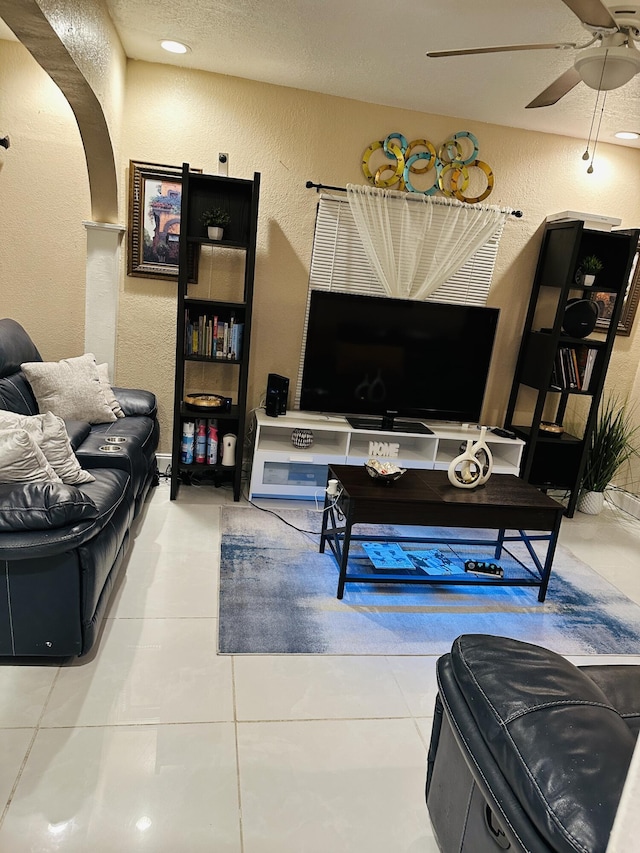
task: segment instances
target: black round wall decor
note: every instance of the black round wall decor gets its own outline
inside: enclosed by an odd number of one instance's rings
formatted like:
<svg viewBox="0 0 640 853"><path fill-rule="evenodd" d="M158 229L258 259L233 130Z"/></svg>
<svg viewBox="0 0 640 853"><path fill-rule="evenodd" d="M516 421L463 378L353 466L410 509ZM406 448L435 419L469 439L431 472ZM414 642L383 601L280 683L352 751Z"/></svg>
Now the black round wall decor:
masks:
<svg viewBox="0 0 640 853"><path fill-rule="evenodd" d="M594 330L596 322L598 318L598 308L597 303L589 299L576 298L568 301L564 313L562 327L565 333L574 337L582 338L587 336Z"/></svg>

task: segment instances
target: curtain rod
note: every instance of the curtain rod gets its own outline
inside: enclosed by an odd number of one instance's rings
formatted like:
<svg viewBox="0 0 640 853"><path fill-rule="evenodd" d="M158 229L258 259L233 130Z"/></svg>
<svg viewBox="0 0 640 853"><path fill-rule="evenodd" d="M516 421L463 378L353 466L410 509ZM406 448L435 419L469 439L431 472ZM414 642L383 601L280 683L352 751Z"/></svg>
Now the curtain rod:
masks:
<svg viewBox="0 0 640 853"><path fill-rule="evenodd" d="M314 188L318 191L323 190L330 190L335 191L346 192L346 188L342 187L321 184L319 183L314 183L311 181L307 181L305 185L307 189ZM512 210L510 214L517 218L523 218L523 211L519 210Z"/></svg>

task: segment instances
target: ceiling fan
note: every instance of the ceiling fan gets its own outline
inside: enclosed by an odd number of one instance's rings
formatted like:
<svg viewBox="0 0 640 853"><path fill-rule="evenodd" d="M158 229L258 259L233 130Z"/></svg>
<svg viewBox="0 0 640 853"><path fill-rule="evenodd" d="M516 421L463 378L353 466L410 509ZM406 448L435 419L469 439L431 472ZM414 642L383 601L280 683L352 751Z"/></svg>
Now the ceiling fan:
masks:
<svg viewBox="0 0 640 853"><path fill-rule="evenodd" d="M613 90L624 85L640 72L640 52L635 45L635 41L640 39L640 4L606 4L598 0L562 0L580 20L585 29L590 33L591 37L585 44L562 43L513 45L427 52L428 57L437 58L511 51L551 49L575 49L580 51L573 65L532 101L527 105L527 109L553 105L581 82L599 91Z"/></svg>

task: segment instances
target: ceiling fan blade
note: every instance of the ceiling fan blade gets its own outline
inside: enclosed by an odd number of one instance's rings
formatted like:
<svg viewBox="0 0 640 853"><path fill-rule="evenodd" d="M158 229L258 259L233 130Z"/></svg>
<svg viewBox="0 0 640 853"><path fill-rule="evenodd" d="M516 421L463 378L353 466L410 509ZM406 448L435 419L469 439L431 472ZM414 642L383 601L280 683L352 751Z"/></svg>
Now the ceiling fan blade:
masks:
<svg viewBox="0 0 640 853"><path fill-rule="evenodd" d="M616 22L605 5L599 0L562 0L580 20L588 26L616 30L618 29Z"/></svg>
<svg viewBox="0 0 640 853"><path fill-rule="evenodd" d="M477 48L453 50L431 51L426 53L427 57L438 58L454 56L484 54L491 53L514 51L536 50L547 49L555 49L562 50L575 48L578 46L574 43L548 43L544 44L511 45Z"/></svg>
<svg viewBox="0 0 640 853"><path fill-rule="evenodd" d="M549 106L554 104L581 82L581 76L573 66L558 78L538 96L525 107L528 109Z"/></svg>

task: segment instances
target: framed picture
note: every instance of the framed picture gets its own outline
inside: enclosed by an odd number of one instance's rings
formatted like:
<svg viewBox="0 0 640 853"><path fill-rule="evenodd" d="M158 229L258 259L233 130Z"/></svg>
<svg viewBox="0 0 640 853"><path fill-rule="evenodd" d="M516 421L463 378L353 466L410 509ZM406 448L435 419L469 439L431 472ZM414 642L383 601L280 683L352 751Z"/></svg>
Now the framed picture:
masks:
<svg viewBox="0 0 640 853"><path fill-rule="evenodd" d="M623 297L624 302L617 329L616 334L626 336L630 335L633 323L640 299L640 246L635 255L632 265L627 286ZM616 298L615 292L592 292L591 297L598 305L598 318L596 322L596 328L604 331L608 330Z"/></svg>
<svg viewBox="0 0 640 853"><path fill-rule="evenodd" d="M152 278L167 278L177 280L182 188L182 168L152 163L129 161L129 212L128 235L128 275ZM190 247L188 262L189 266L189 282L197 279L197 253L194 247Z"/></svg>

